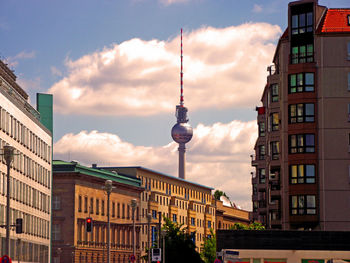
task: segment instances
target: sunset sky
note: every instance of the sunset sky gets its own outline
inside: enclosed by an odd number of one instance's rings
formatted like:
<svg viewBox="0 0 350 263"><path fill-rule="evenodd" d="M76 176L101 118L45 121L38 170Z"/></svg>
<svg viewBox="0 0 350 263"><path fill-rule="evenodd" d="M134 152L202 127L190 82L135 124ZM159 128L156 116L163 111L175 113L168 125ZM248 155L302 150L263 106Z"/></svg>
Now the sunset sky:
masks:
<svg viewBox="0 0 350 263"><path fill-rule="evenodd" d="M266 81L266 68L271 62L276 44L287 24L287 6L289 1L282 0L113 0L77 0L71 1L18 0L0 2L0 57L15 71L20 85L30 96L31 105L35 105L35 96L37 92L54 94L54 159L75 160L89 166L93 163L103 166L141 166L172 175L177 176L177 144L172 141L170 131L175 122L175 106L179 103L180 39L180 29L184 28L184 94L185 104L189 109L190 123L194 129L194 138L187 145L187 179L224 191L233 202L245 209L251 210L251 173L250 159L257 134L255 106L260 105L260 97ZM350 7L349 0L320 0L319 4L332 8L339 7Z"/></svg>

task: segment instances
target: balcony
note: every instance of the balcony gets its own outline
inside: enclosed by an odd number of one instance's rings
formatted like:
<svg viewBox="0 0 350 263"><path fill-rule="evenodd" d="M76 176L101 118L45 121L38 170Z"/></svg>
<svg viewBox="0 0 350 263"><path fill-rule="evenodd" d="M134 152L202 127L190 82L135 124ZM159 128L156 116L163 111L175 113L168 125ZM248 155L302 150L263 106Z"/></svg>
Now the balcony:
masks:
<svg viewBox="0 0 350 263"><path fill-rule="evenodd" d="M257 166L258 164L257 156L255 155L250 155L251 159L251 166Z"/></svg>
<svg viewBox="0 0 350 263"><path fill-rule="evenodd" d="M275 201L271 201L269 205L269 210L275 210L279 211L280 209L280 204L279 200L273 200Z"/></svg>

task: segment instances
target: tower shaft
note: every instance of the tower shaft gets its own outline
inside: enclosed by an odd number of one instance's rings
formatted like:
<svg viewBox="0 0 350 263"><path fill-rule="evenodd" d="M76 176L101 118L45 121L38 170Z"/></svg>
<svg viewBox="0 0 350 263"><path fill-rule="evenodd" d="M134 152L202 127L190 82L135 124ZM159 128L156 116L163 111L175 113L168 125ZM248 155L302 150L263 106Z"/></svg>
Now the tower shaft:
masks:
<svg viewBox="0 0 350 263"><path fill-rule="evenodd" d="M185 179L185 156L186 148L184 143L180 143L178 148L179 154L179 164L178 168L179 178L184 179Z"/></svg>

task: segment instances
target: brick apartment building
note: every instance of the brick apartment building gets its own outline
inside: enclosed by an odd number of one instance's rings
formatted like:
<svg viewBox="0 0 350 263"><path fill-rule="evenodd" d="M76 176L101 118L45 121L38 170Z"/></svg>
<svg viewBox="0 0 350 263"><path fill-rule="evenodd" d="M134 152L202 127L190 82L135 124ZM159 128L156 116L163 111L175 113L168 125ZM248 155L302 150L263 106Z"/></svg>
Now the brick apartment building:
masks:
<svg viewBox="0 0 350 263"><path fill-rule="evenodd" d="M289 229L350 230L350 34L350 9L332 9L319 5L317 0L305 0L288 3L288 26L279 40L273 60L273 65L268 68L269 74L262 98L262 107L257 107L259 134L255 147L255 154L252 159L252 165L257 169L252 178L253 192L253 219L261 221L269 228L289 230Z"/></svg>

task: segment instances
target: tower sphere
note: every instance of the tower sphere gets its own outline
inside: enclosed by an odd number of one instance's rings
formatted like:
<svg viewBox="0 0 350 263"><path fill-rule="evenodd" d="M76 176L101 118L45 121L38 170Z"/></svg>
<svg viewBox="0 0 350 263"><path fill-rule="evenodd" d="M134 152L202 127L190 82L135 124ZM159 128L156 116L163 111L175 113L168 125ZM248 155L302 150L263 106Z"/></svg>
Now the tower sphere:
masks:
<svg viewBox="0 0 350 263"><path fill-rule="evenodd" d="M190 141L193 135L193 130L189 123L178 123L174 125L171 131L171 134L174 141L178 143L186 143Z"/></svg>

